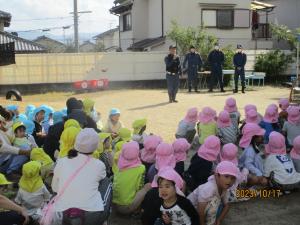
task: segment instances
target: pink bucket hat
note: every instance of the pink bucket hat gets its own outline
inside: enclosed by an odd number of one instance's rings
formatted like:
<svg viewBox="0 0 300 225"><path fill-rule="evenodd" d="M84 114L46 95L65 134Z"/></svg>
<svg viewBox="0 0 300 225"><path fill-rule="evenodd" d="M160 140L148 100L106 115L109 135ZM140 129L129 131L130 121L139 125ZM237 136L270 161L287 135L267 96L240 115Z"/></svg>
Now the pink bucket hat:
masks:
<svg viewBox="0 0 300 225"><path fill-rule="evenodd" d="M259 125L253 123L249 123L245 125L242 131L243 136L242 137L239 143L239 146L243 148L247 148L250 144L253 137L256 136L263 136L265 134L265 130L260 127Z"/></svg>
<svg viewBox="0 0 300 225"><path fill-rule="evenodd" d="M220 112L217 122L218 128L221 128L230 127L232 124L230 117L230 115L227 111L223 110L225 111Z"/></svg>
<svg viewBox="0 0 300 225"><path fill-rule="evenodd" d="M191 146L185 138L178 138L180 139L176 139L173 143L172 146L174 150L174 154L175 156L176 162L185 161L187 157L187 152L190 148Z"/></svg>
<svg viewBox="0 0 300 225"><path fill-rule="evenodd" d="M252 123L259 124L260 120L259 116L256 110L250 109L252 110L247 111L246 114L246 123Z"/></svg>
<svg viewBox="0 0 300 225"><path fill-rule="evenodd" d="M283 135L277 132L274 131L270 133L269 140L268 144L265 145L265 150L266 154L286 154L286 148L285 139Z"/></svg>
<svg viewBox="0 0 300 225"><path fill-rule="evenodd" d="M286 111L289 106L289 100L287 98L284 98L280 99L278 103L279 103L279 107L284 111Z"/></svg>
<svg viewBox="0 0 300 225"><path fill-rule="evenodd" d="M185 115L184 121L188 123L196 123L198 119L198 110L195 106L194 108L190 108L187 112L186 117Z"/></svg>
<svg viewBox="0 0 300 225"><path fill-rule="evenodd" d="M266 110L265 113L263 120L268 123L277 123L278 121L278 109L276 105L272 104L273 105L269 105Z"/></svg>
<svg viewBox="0 0 300 225"><path fill-rule="evenodd" d="M231 175L237 178L238 178L239 174L240 173L238 168L234 163L227 161L223 161L219 163L216 168L215 172L222 175Z"/></svg>
<svg viewBox="0 0 300 225"><path fill-rule="evenodd" d="M230 113L237 112L236 100L233 98L231 97L227 99L226 102L226 103L224 107L224 111L225 110Z"/></svg>
<svg viewBox="0 0 300 225"><path fill-rule="evenodd" d="M291 158L296 159L300 159L300 135L296 137L293 142L293 148L290 153L291 157Z"/></svg>
<svg viewBox="0 0 300 225"><path fill-rule="evenodd" d="M300 108L296 106L290 106L290 108L289 106L287 110L288 114L288 122L295 125L299 123L300 121Z"/></svg>
<svg viewBox="0 0 300 225"><path fill-rule="evenodd" d="M137 167L142 164L141 163L139 156L139 146L137 142L133 141L126 143L122 146L122 151L119 158L118 163L118 167L120 170L132 168Z"/></svg>
<svg viewBox="0 0 300 225"><path fill-rule="evenodd" d="M255 105L251 104L247 104L244 108L245 114L246 115L248 111L253 110L257 111L257 107Z"/></svg>
<svg viewBox="0 0 300 225"><path fill-rule="evenodd" d="M224 145L220 154L220 160L223 161L228 161L234 163L236 165L238 165L237 152L238 154L238 147L235 145L231 143Z"/></svg>
<svg viewBox="0 0 300 225"><path fill-rule="evenodd" d="M141 150L141 157L142 161L146 162L147 163L154 163L155 161L156 149L157 147L162 141L161 137L154 135L149 135L151 136L147 136L144 140L144 149Z"/></svg>
<svg viewBox="0 0 300 225"><path fill-rule="evenodd" d="M202 123L206 124L211 122L215 120L216 115L216 111L209 107L204 107L200 113L199 114L199 119L200 123Z"/></svg>
<svg viewBox="0 0 300 225"><path fill-rule="evenodd" d="M155 168L158 170L162 169L164 167L169 166L173 168L175 168L176 164L175 156L174 155L174 151L172 145L165 143L161 143L157 146L156 153L156 159Z"/></svg>
<svg viewBox="0 0 300 225"><path fill-rule="evenodd" d="M166 167L162 168L154 178L154 179L151 185L153 188L158 187L158 178L163 178L170 181L173 181L175 184L176 193L182 196L184 196L183 192L180 190L182 189L184 184L183 180L179 174L171 167Z"/></svg>
<svg viewBox="0 0 300 225"><path fill-rule="evenodd" d="M198 156L204 159L212 162L217 160L218 154L219 156L221 146L219 138L213 135L211 135L205 139L204 144L200 146L200 147L198 150Z"/></svg>

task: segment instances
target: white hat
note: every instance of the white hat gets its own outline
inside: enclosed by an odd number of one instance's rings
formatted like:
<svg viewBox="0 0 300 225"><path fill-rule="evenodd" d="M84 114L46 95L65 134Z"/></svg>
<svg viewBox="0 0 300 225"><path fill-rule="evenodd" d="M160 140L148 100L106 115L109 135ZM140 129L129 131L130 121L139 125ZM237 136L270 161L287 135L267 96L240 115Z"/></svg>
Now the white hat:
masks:
<svg viewBox="0 0 300 225"><path fill-rule="evenodd" d="M79 134L77 135L74 147L78 152L85 153L92 153L98 148L99 142L99 137L95 130L91 128L86 128L82 130L81 130Z"/></svg>

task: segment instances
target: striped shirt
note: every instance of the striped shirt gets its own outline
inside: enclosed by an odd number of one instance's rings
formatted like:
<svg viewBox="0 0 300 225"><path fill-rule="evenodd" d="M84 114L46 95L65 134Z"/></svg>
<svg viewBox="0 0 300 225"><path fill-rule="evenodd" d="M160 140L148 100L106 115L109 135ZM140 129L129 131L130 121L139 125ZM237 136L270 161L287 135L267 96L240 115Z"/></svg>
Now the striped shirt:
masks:
<svg viewBox="0 0 300 225"><path fill-rule="evenodd" d="M237 131L234 125L229 126L231 127L219 128L218 127L218 132L217 134L220 139L222 144L224 145L225 144L231 143L235 144L237 140Z"/></svg>

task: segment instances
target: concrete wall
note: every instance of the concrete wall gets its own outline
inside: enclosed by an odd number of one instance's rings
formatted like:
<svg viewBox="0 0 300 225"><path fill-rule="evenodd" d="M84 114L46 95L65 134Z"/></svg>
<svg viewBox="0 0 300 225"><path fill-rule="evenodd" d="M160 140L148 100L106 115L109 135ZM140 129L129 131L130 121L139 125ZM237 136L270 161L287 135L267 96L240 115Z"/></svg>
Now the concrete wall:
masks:
<svg viewBox="0 0 300 225"><path fill-rule="evenodd" d="M73 53L55 54L42 54L16 55L16 65L0 66L0 85L29 84L66 83L69 83L82 80L90 80L94 79L107 78L111 81L128 81L151 80L158 80L165 79L165 71L164 58L168 52L112 52L108 53L81 53L77 54ZM255 54L259 54L267 51L247 51L248 59L246 67L247 71L253 69ZM295 65L291 66L294 71L288 71L289 74L295 74ZM102 72L103 69L107 69L107 72Z"/></svg>

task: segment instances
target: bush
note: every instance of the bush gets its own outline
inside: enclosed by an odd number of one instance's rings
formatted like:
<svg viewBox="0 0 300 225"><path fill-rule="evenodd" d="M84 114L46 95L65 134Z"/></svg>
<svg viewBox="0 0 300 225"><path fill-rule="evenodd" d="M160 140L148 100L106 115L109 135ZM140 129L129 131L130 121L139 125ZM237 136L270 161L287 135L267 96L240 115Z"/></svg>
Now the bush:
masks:
<svg viewBox="0 0 300 225"><path fill-rule="evenodd" d="M286 54L283 52L279 50L274 50L276 51L271 51L265 54L261 54L256 57L256 62L254 66L254 70L258 72L265 72L267 77L268 76L276 76L280 75L284 72L285 72L289 65L289 64L293 63L293 56L290 54Z"/></svg>

